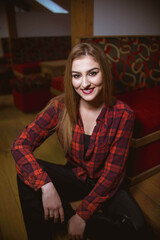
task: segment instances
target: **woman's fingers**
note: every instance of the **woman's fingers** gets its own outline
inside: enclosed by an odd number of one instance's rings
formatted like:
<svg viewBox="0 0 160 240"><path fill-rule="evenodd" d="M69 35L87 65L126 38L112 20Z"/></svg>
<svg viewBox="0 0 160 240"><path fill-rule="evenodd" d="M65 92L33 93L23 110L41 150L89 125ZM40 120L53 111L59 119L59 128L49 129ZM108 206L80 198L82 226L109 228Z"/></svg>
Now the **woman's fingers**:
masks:
<svg viewBox="0 0 160 240"><path fill-rule="evenodd" d="M47 220L50 218L54 218L54 222L56 223L60 217L61 223L64 222L64 212L62 206L61 208L54 210L50 209L46 209L44 212L45 218Z"/></svg>
<svg viewBox="0 0 160 240"><path fill-rule="evenodd" d="M54 216L54 210L50 209L49 212L49 218L53 218Z"/></svg>
<svg viewBox="0 0 160 240"><path fill-rule="evenodd" d="M59 209L59 213L61 221L62 224L64 221L64 212L63 207L60 207Z"/></svg>
<svg viewBox="0 0 160 240"><path fill-rule="evenodd" d="M56 223L59 219L60 218L62 224L64 221L64 213L63 208L61 208L54 210L45 208L44 211L44 216L45 220L48 220L50 218L54 218L54 222Z"/></svg>
<svg viewBox="0 0 160 240"><path fill-rule="evenodd" d="M57 208L55 211L54 209L54 217L53 215L54 219L54 223L58 222L59 216L59 212Z"/></svg>
<svg viewBox="0 0 160 240"><path fill-rule="evenodd" d="M44 210L44 216L45 220L48 220L48 217L49 211L46 207Z"/></svg>

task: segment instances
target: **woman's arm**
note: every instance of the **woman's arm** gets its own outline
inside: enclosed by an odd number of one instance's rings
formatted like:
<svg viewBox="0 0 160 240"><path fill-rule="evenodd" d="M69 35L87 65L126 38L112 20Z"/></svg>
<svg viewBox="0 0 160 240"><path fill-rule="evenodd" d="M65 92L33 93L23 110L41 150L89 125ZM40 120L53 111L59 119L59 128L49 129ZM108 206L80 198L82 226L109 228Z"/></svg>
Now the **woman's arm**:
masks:
<svg viewBox="0 0 160 240"><path fill-rule="evenodd" d="M54 218L54 222L58 222L59 217L62 223L64 220L64 213L61 200L58 193L50 179L48 175L40 166L36 160L34 156L33 151L44 142L46 138L50 136L55 130L54 129L57 123L57 116L56 112L54 108L50 108L44 111L39 115L36 118L32 123L27 126L14 142L11 148L12 154L15 160L17 172L22 181L31 187L35 190L41 188L42 192L42 202L44 210L44 217L47 221L49 217L50 218Z"/></svg>
<svg viewBox="0 0 160 240"><path fill-rule="evenodd" d="M14 159L15 159L17 172L21 180L28 185L34 189L37 190L42 186L47 183L51 181L50 180L47 174L40 166L37 162L34 156L33 151L44 142L46 138L50 136L53 132L54 127L56 126L57 120L56 112L54 108L53 107L38 115L34 121L26 127L13 143L11 147L11 151Z"/></svg>

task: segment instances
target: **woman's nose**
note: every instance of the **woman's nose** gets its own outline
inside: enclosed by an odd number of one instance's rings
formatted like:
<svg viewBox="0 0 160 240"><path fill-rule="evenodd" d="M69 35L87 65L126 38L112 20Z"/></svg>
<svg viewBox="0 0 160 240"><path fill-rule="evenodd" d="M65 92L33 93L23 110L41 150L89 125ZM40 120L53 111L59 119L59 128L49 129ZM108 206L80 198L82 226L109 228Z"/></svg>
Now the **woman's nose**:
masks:
<svg viewBox="0 0 160 240"><path fill-rule="evenodd" d="M82 79L82 88L85 88L89 86L90 84L89 80L88 80L87 76L83 76Z"/></svg>

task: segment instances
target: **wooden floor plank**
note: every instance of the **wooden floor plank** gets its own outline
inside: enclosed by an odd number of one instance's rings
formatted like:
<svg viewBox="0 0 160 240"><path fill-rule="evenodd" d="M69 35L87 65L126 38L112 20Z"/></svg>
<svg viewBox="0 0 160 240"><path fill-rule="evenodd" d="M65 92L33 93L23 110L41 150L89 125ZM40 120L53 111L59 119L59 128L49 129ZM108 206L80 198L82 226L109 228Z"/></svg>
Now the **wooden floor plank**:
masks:
<svg viewBox="0 0 160 240"><path fill-rule="evenodd" d="M0 187L1 191L3 194L1 194L0 214L0 222L2 239L5 240L15 240L20 239L27 240L22 214L19 207L17 203L17 201L13 192L8 181L8 180L4 174L0 173L0 179L1 179L0 183Z"/></svg>
<svg viewBox="0 0 160 240"><path fill-rule="evenodd" d="M158 186L156 187L160 189L160 172L156 174L150 178L150 181L156 186Z"/></svg>
<svg viewBox="0 0 160 240"><path fill-rule="evenodd" d="M147 195L148 198L156 204L160 206L160 187L156 186L153 182L151 182L149 178L148 180L146 180L140 183L136 186L136 188L143 192L146 196Z"/></svg>
<svg viewBox="0 0 160 240"><path fill-rule="evenodd" d="M150 193L149 190L145 195L141 188L135 186L130 188L130 193L131 191L132 195L135 199L139 205L146 219L146 220L151 227L154 232L156 233L160 240L160 209L159 205L156 204L155 201L151 200L150 197L147 196L151 194Z"/></svg>
<svg viewBox="0 0 160 240"><path fill-rule="evenodd" d="M140 206L142 210L145 214L146 216L147 214L148 218L152 218L153 219L158 217L159 215L160 217L160 209L158 205L153 201L151 201L149 197L145 194L140 189L136 188L136 190L130 190L132 194Z"/></svg>

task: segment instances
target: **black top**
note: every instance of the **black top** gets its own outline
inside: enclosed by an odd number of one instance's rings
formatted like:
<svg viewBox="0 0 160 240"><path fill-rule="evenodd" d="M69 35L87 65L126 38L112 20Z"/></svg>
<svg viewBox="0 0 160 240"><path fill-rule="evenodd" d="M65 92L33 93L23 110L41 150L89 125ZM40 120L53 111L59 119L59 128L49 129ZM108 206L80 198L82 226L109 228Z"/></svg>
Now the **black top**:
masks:
<svg viewBox="0 0 160 240"><path fill-rule="evenodd" d="M84 156L85 156L87 151L90 139L91 136L86 134L84 136Z"/></svg>

